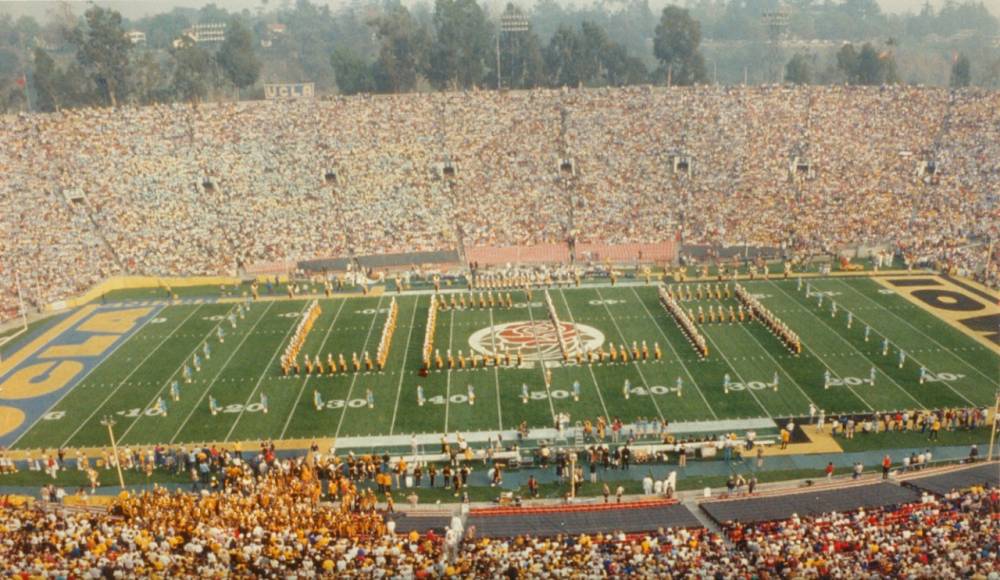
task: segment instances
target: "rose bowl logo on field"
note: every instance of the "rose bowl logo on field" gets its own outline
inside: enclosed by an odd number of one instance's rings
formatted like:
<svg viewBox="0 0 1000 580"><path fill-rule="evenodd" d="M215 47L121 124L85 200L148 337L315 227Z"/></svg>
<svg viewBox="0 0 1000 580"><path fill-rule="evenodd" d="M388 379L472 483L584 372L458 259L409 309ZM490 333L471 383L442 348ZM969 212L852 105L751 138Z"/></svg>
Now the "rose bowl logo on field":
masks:
<svg viewBox="0 0 1000 580"><path fill-rule="evenodd" d="M519 351L525 362L544 361L562 361L555 325L550 320L523 321L500 324L478 330L470 336L469 343L472 349L481 354L494 356L508 352L514 357ZM561 334L571 357L581 349L585 351L599 348L606 341L602 332L588 325L561 322Z"/></svg>

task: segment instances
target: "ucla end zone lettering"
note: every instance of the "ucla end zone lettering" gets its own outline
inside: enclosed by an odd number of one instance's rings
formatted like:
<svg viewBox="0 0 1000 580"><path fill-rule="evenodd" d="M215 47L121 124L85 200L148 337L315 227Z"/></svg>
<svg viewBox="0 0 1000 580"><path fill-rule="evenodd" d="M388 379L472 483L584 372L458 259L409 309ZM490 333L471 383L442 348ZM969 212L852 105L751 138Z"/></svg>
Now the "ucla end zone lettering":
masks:
<svg viewBox="0 0 1000 580"><path fill-rule="evenodd" d="M139 307L98 307L91 305L81 309L42 333L11 356L0 367L0 445L9 446L52 406L135 332L160 311L161 306Z"/></svg>
<svg viewBox="0 0 1000 580"><path fill-rule="evenodd" d="M933 276L923 277L889 278L877 279L883 285L892 288L902 296L938 317L995 352L1000 353L1000 306L997 298L955 279Z"/></svg>

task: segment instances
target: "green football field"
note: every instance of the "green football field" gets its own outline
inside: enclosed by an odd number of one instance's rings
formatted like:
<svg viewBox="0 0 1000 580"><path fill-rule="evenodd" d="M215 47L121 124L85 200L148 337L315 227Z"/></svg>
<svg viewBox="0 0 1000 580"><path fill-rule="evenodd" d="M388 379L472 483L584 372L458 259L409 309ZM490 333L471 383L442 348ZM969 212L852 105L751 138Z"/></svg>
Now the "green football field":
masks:
<svg viewBox="0 0 1000 580"><path fill-rule="evenodd" d="M17 449L106 446L107 432L100 420L109 415L116 419L116 435L123 445L327 438L378 443L407 441L410 435L510 431L523 421L531 427L551 428L558 413L568 413L571 423L599 417L666 419L677 425L703 421L704 432L716 427L737 428L741 420L809 415L810 403L828 414L991 404L1000 383L1000 357L979 343L869 278L822 278L808 281L824 298L823 305L797 288L796 280L744 282L745 287L802 337L804 352L795 357L759 322L700 325L711 351L702 361L658 300L655 285L604 286L549 290L560 320L571 329L565 340L596 345L647 343L650 360L578 365L544 358L557 357L543 291L511 292L514 307L447 309L439 311L433 345L441 354L521 348L526 357L523 367L433 371L419 377L431 294L398 295L398 323L384 371L284 377L278 360L310 300L277 300L254 303L233 330L225 318L236 306L230 302L168 305L62 398L14 443ZM393 295L320 300L322 310L301 351L312 356L375 352ZM171 401L168 388L206 341L213 351L189 384L182 382L180 401ZM736 306L735 299L683 301L684 308ZM422 385L426 403L418 406L416 386ZM654 342L662 349L662 360L652 360ZM209 410L212 396L222 409L214 415ZM168 403L165 415L155 405L160 397ZM221 344L215 334L221 324L227 333ZM579 401L573 400L573 382L580 383ZM883 336L890 342L889 353L882 355ZM921 366L928 370L927 381L919 382ZM314 405L314 391L321 395L322 409ZM727 373L731 382L728 395L722 387ZM528 385L528 402L521 400L523 384ZM551 385L544 384L546 369L551 369ZM627 399L623 390L626 380L632 386ZM262 393L268 397L267 413L261 404ZM900 369L899 349L908 356ZM469 385L475 392L475 405L470 404ZM375 402L370 409L366 396L370 390ZM823 388L827 371L833 380ZM839 307L832 316L831 300Z"/></svg>

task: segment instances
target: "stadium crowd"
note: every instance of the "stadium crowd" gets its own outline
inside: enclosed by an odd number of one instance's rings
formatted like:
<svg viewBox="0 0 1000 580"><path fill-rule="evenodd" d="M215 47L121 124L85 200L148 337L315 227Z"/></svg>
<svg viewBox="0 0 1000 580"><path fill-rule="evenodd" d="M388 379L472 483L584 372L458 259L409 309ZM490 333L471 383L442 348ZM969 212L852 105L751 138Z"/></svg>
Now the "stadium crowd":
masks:
<svg viewBox="0 0 1000 580"><path fill-rule="evenodd" d="M242 265L319 257L453 248L459 245L509 245L567 241L644 242L679 236L684 243L780 247L796 258L862 245L886 244L910 262L949 266L996 286L999 278L997 253L987 262L985 246L969 245L1000 235L996 199L1000 177L1000 92L905 87L767 87L631 88L362 96L321 101L256 102L71 110L48 114L6 116L0 127L0 186L6 193L0 200L0 319L10 318L16 310L15 271L30 305L40 307L78 292L110 274L168 275L233 273Z"/></svg>
<svg viewBox="0 0 1000 580"><path fill-rule="evenodd" d="M56 507L0 501L0 565L10 577L61 576L88 578L160 575L316 576L361 577L479 577L538 578L638 576L743 578L768 576L849 578L853 577L992 578L1000 573L1000 496L996 489L977 488L890 509L826 515L750 525L726 523L723 536L700 529L663 529L644 534L605 533L579 536L478 538L474 529L449 528L444 534L395 533L393 523L370 505L359 508L317 502L307 472L285 473L279 469L261 477L239 472L219 490L193 495L156 490L135 495L123 492L109 512L63 512Z"/></svg>

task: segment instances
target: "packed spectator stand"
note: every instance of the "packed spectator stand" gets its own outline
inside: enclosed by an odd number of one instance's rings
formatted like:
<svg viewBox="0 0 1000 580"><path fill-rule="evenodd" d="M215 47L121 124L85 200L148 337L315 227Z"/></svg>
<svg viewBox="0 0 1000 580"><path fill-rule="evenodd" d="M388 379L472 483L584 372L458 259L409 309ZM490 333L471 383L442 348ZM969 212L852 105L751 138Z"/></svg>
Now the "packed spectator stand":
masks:
<svg viewBox="0 0 1000 580"><path fill-rule="evenodd" d="M225 574L262 576L415 577L471 576L482 577L652 576L781 577L992 577L1000 573L1000 498L997 463L939 470L925 479L964 485L935 495L915 493L896 503L861 503L845 511L804 516L793 513L794 505L774 517L752 522L724 521L720 531L706 530L693 516L647 517L663 509L687 510L675 500L519 508L474 508L465 524L455 517L447 529L397 530L392 504L376 503L375 493L355 490L323 492L322 468L311 460L276 458L263 446L260 459L232 461L218 480L196 494L161 490L120 494L109 511L69 510L60 505L15 503L0 497L0 566L13 577L47 574L91 578L158 574L212 576ZM519 515L527 524L506 534L480 534L476 528L492 518L514 522ZM631 531L604 529L601 514L640 525ZM850 496L852 484L831 484L829 493ZM559 521L574 521L585 530L562 534ZM763 496L784 497L804 492L778 489ZM919 478L906 483L923 490ZM549 517L552 525L536 525Z"/></svg>
<svg viewBox="0 0 1000 580"><path fill-rule="evenodd" d="M71 110L48 114L6 115L0 129L0 320L17 314L13 272L18 272L28 305L39 308L77 293L108 276L120 274L170 275L231 274L247 264L366 254L539 244L644 243L678 238L687 244L767 246L799 258L881 243L909 261L950 267L997 286L999 247L987 262L987 241L1000 235L996 193L1000 176L1000 93L899 86L625 88L361 96L317 101L251 102Z"/></svg>

